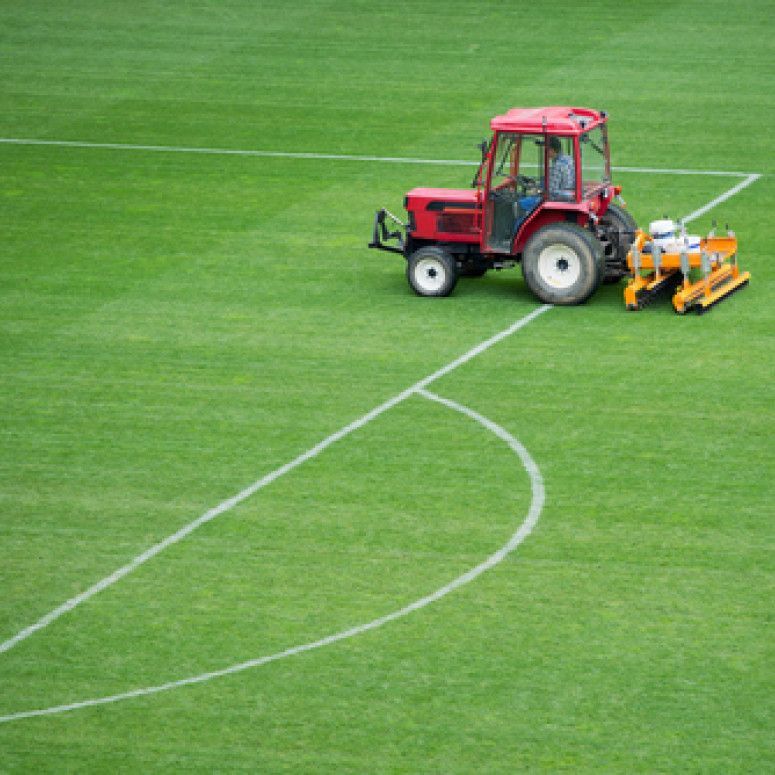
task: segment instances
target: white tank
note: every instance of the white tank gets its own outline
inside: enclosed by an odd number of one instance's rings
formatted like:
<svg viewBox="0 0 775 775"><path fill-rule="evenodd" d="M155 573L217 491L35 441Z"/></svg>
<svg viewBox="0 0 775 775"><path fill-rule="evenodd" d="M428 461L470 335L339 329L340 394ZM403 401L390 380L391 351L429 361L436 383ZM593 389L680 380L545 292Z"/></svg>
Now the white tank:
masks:
<svg viewBox="0 0 775 775"><path fill-rule="evenodd" d="M649 233L655 241L657 240L670 239L675 238L677 228L677 224L672 219L664 219L651 222L649 226Z"/></svg>
<svg viewBox="0 0 775 775"><path fill-rule="evenodd" d="M657 244L663 252L672 253L678 253L684 248L689 252L698 252L700 249L700 237L697 235L678 234L678 225L672 219L662 219L654 221L649 224L649 232L655 244Z"/></svg>

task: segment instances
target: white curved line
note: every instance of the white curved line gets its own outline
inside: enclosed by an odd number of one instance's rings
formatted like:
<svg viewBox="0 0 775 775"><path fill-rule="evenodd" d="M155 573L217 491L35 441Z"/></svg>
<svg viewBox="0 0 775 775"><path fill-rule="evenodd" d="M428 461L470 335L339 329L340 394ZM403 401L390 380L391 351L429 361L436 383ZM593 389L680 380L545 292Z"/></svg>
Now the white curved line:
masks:
<svg viewBox="0 0 775 775"><path fill-rule="evenodd" d="M474 410L430 392L421 387L416 389L416 393L471 418L504 441L520 459L529 476L532 496L528 514L517 530L503 546L485 560L444 586L398 610L364 624L358 625L312 642L293 647L280 652L239 663L226 668L154 686L140 688L122 693L51 707L14 713L0 717L0 724L33 717L55 715L79 709L115 703L134 698L147 696L190 685L203 683L336 643L379 628L433 603L473 580L499 563L519 546L531 532L538 520L545 501L545 490L540 470L524 446L503 428Z"/></svg>
<svg viewBox="0 0 775 775"><path fill-rule="evenodd" d="M296 458L271 472L230 498L221 503L140 554L123 566L79 594L66 601L34 623L0 644L0 653L8 651L19 643L105 589L111 586L172 545L179 542L201 526L230 510L282 476L315 457L336 442L365 425L386 411L514 333L551 308L551 305L543 305L468 351L464 354L334 433Z"/></svg>

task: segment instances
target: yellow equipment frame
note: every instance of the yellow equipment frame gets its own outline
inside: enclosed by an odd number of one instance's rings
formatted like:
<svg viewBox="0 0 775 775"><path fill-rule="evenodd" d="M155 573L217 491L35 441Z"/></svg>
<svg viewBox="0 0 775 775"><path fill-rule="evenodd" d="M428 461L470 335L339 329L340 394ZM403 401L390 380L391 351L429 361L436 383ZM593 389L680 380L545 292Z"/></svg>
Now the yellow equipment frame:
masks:
<svg viewBox="0 0 775 775"><path fill-rule="evenodd" d="M639 310L647 300L663 289L678 288L671 299L676 313L683 314L694 307L700 314L750 281L750 271L741 272L737 263L737 238L730 233L726 236L710 235L700 241L699 251L662 252L651 236L639 229L627 257L627 265L633 276L624 290L624 299L627 310ZM693 270L700 270L702 275L699 279L692 281L690 274ZM684 275L682 283L679 272ZM644 250L648 244L651 248Z"/></svg>

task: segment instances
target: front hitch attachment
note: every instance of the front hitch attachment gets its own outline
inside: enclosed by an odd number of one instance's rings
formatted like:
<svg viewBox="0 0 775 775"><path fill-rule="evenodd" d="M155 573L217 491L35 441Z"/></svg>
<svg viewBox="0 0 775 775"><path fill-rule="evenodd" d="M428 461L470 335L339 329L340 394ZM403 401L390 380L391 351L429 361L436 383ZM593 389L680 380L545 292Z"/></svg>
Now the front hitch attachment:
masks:
<svg viewBox="0 0 775 775"><path fill-rule="evenodd" d="M372 241L369 243L368 247L401 254L403 255L405 251L406 239L405 231L407 226L388 210L385 207L376 212L374 221ZM399 226L401 229L389 232L385 222L388 219ZM391 241L396 241L398 245L385 244Z"/></svg>

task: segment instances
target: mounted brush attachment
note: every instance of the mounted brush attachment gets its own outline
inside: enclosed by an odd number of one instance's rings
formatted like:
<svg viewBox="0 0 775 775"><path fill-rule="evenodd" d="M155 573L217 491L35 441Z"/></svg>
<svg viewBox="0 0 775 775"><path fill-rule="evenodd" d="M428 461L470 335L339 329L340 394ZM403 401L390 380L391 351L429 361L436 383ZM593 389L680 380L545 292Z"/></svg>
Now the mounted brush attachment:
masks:
<svg viewBox="0 0 775 775"><path fill-rule="evenodd" d="M728 229L726 236L715 236L715 227L705 239L687 235L683 224L677 226L672 220L664 219L650 224L649 235L639 229L627 257L627 265L633 276L623 292L627 310L639 310L664 293L671 293L674 310L681 315L691 308L702 313L749 282L750 272L740 272L737 262L737 240L733 232Z"/></svg>

